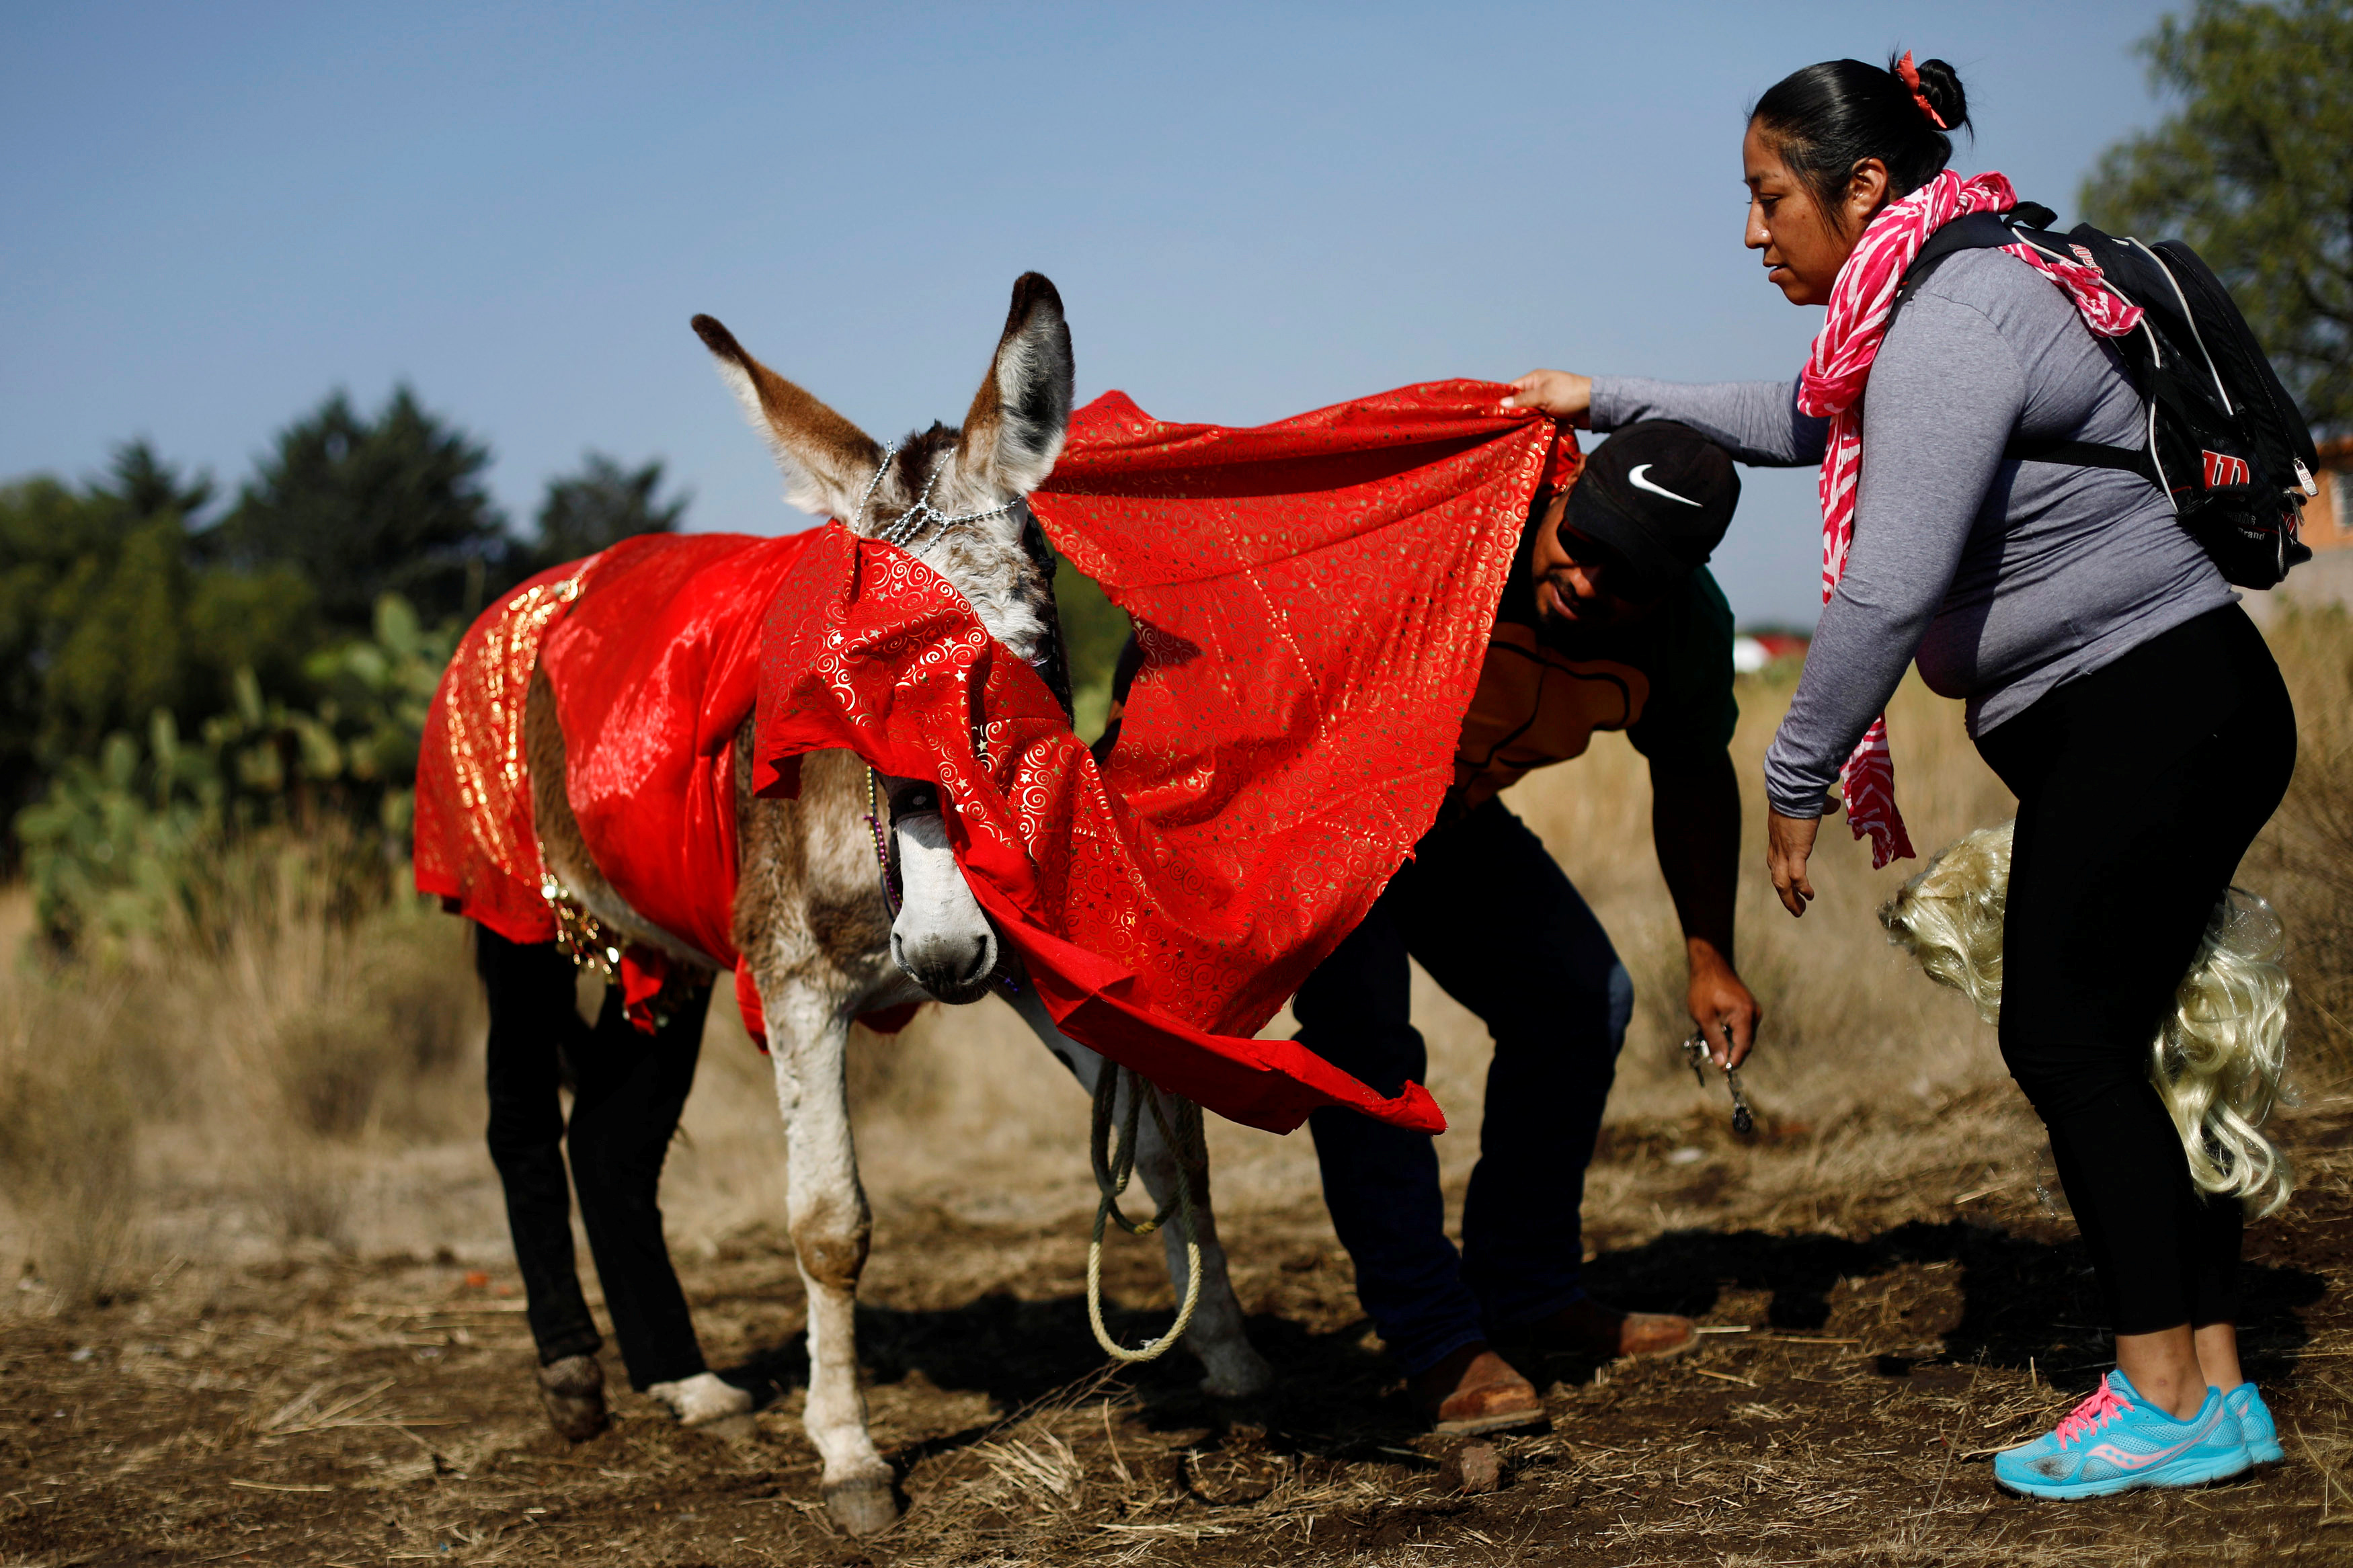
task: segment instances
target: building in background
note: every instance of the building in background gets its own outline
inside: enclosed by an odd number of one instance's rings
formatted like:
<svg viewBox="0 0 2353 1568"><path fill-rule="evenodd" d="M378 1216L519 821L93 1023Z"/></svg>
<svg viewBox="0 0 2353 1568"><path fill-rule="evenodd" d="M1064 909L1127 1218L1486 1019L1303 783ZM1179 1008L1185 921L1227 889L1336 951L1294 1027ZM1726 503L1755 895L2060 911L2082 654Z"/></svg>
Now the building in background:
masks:
<svg viewBox="0 0 2353 1568"><path fill-rule="evenodd" d="M2321 466L2316 476L2319 492L2306 502L2302 515L2301 538L2314 552L2314 559L2294 569L2286 582L2269 592L2246 593L2247 609L2260 622L2282 602L2290 601L2307 605L2333 605L2353 610L2353 437L2318 443Z"/></svg>
<svg viewBox="0 0 2353 1568"><path fill-rule="evenodd" d="M2322 553L2353 547L2353 437L2318 444L2322 468L2318 475L2319 494L2308 501L2304 512L2303 538L2318 557Z"/></svg>

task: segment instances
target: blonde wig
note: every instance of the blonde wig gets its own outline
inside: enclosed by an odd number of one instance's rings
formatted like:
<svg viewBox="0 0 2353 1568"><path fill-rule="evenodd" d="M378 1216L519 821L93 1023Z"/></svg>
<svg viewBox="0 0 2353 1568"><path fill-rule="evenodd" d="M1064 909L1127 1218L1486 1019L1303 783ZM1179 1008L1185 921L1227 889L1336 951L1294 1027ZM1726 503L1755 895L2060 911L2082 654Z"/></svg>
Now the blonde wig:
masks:
<svg viewBox="0 0 2353 1568"><path fill-rule="evenodd" d="M2282 924L2263 899L2233 887L2218 904L2168 1016L2150 1043L2149 1075L2180 1134L2194 1182L2204 1191L2241 1197L2267 1215L2284 1205L2294 1187L2286 1156L2260 1131L2281 1092L2286 1047L2288 984ZM1931 978L1967 995L1989 1023L1999 1023L2001 994L2003 919L2014 823L1969 834L1936 855L1878 912L1893 941L1914 957Z"/></svg>

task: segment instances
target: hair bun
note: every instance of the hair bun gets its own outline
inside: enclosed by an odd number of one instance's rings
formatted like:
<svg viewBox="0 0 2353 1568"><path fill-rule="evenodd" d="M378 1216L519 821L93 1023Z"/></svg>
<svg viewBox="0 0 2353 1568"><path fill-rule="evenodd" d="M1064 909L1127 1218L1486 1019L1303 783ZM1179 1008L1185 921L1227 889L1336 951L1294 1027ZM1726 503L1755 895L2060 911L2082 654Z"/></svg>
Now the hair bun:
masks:
<svg viewBox="0 0 2353 1568"><path fill-rule="evenodd" d="M1921 92L1949 131L1959 130L1968 121L1968 109L1966 94L1957 70L1948 63L1937 58L1918 62L1916 68Z"/></svg>
<svg viewBox="0 0 2353 1568"><path fill-rule="evenodd" d="M1749 120L1828 216L1838 213L1853 170L1864 159L1879 159L1886 165L1891 198L1909 195L1947 166L1953 147L1947 130L1964 123L1967 105L1960 83L1949 64L1935 59L1915 68L1908 52L1891 57L1884 69L1853 58L1820 62L1789 74L1756 100Z"/></svg>

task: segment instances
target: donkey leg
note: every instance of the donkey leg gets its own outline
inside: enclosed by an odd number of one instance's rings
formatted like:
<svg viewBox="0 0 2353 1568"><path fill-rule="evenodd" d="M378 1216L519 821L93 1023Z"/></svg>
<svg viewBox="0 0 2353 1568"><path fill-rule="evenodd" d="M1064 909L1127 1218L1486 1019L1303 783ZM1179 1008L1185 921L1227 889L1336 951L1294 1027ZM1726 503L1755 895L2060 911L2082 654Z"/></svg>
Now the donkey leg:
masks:
<svg viewBox="0 0 2353 1568"><path fill-rule="evenodd" d="M848 1109L845 1066L848 1024L834 999L797 984L762 983L762 994L777 999L767 1008L778 1097L787 1132L787 1200L790 1228L807 1300L807 1341L811 1370L803 1426L823 1461L821 1483L828 1511L837 1524L853 1535L870 1534L890 1525L897 1516L892 1467L880 1456L868 1431L866 1405L860 1386L854 1323L856 1289L869 1248L871 1215L859 1178Z"/></svg>
<svg viewBox="0 0 2353 1568"><path fill-rule="evenodd" d="M1248 1398L1263 1393L1273 1382L1272 1369L1250 1343L1218 1233L1206 1161L1192 1179L1201 1277L1199 1299L1185 1341L1204 1366L1203 1392L1220 1398ZM1187 1178L1147 1107L1141 1120L1136 1167L1155 1205L1165 1207L1177 1195L1177 1183ZM1174 1219L1162 1231L1166 1263L1180 1301L1187 1284L1188 1260L1180 1222ZM1163 1109L1172 1110L1176 1097L1162 1095Z"/></svg>
<svg viewBox="0 0 2353 1568"><path fill-rule="evenodd" d="M1250 1343L1217 1231L1206 1164L1195 1183L1194 1198L1201 1276L1198 1301L1184 1342L1205 1367L1202 1391L1219 1398L1245 1398L1262 1393L1272 1383L1272 1369ZM1025 989L1013 999L1013 1007L1092 1094L1107 1063L1100 1054L1061 1034L1034 992ZM1136 1167L1156 1208L1174 1200L1182 1172L1148 1110L1141 1120ZM1180 1303L1187 1287L1189 1265L1180 1223L1173 1219L1162 1233L1167 1265ZM1127 1088L1124 1083L1118 1112L1124 1120Z"/></svg>

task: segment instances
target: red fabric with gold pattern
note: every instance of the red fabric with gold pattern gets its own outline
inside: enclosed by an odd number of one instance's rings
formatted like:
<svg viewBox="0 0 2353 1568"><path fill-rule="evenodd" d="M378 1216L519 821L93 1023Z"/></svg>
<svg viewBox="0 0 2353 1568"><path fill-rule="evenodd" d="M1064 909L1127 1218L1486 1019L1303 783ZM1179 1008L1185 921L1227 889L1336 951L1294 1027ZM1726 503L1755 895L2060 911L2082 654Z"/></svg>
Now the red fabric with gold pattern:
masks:
<svg viewBox="0 0 2353 1568"><path fill-rule="evenodd" d="M1363 915L1436 813L1525 510L1539 481L1574 475L1576 450L1542 420L1494 413L1505 387L1457 381L1415 386L1252 429L1163 424L1113 393L1078 411L1054 478L1031 503L1062 548L1135 618L1146 660L1129 698L1120 744L1100 769L1032 670L992 641L962 597L916 559L835 526L800 560L769 613L755 747L755 786L788 793L802 752L847 746L891 774L937 779L953 805L950 834L973 889L1021 955L1042 1000L1071 1036L1232 1120L1282 1131L1327 1103L1434 1131L1443 1120L1420 1085L1385 1100L1292 1041L1249 1038Z"/></svg>
<svg viewBox="0 0 2353 1568"><path fill-rule="evenodd" d="M736 964L732 922L737 861L732 745L757 695L759 634L770 601L816 537L813 531L772 538L712 534L640 536L612 547L586 575L578 601L545 638L540 659L550 679L566 742L566 796L600 871L638 913L727 969Z"/></svg>
<svg viewBox="0 0 2353 1568"><path fill-rule="evenodd" d="M531 817L531 798L522 736L524 699L546 630L571 603L594 557L551 569L533 577L486 611L462 637L438 687L421 734L414 820L413 874L417 889L517 943L554 941L556 922L541 893L541 865Z"/></svg>
<svg viewBox="0 0 2353 1568"><path fill-rule="evenodd" d="M724 969L738 966L731 923L737 877L732 739L750 714L756 689L758 630L781 579L815 535L773 538L713 534L640 536L534 580L470 628L429 712L418 777L417 885L515 942L549 942L556 932L543 897L522 736L523 700L534 667L547 671L566 740L566 795L599 869L632 908ZM641 1016L668 968L659 954L630 951L622 965L626 998ZM754 1038L765 1033L755 990L740 979L736 994ZM879 1026L905 1022L897 1010Z"/></svg>

